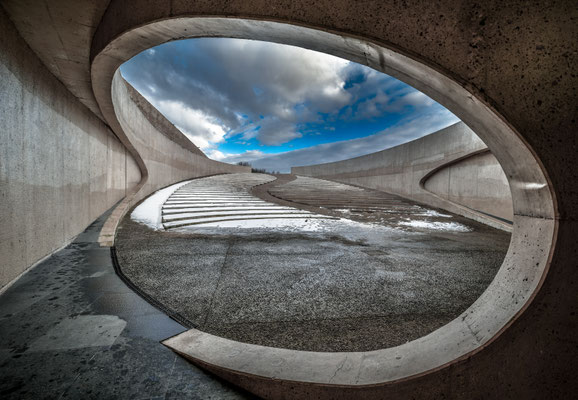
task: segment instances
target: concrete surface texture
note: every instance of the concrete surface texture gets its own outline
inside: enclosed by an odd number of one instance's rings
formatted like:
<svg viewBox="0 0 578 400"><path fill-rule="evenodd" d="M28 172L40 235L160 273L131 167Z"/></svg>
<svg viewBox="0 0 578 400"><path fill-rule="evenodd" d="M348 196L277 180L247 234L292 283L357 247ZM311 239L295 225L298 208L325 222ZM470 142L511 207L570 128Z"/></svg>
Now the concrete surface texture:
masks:
<svg viewBox="0 0 578 400"><path fill-rule="evenodd" d="M154 126L157 131L166 136L172 141L193 153L206 158L206 155L192 142L161 113L151 104L135 89L127 82L125 81L129 94L134 103L140 108L145 118Z"/></svg>
<svg viewBox="0 0 578 400"><path fill-rule="evenodd" d="M500 165L493 155L487 151L486 145L464 123L460 122L438 132L399 146L352 159L325 164L295 167L291 168L294 174L318 177L362 186L400 195L412 200L460 214L505 230L511 230L511 222L513 218L512 200L508 181Z"/></svg>
<svg viewBox="0 0 578 400"><path fill-rule="evenodd" d="M360 62L404 80L451 110L480 136L502 166L510 183L514 211L512 243L494 284L484 294L478 308L485 311L485 320L465 319L464 327L483 344L465 354L456 350L463 344L458 340L440 357L439 353L416 352L413 362L400 361L401 380L362 388L325 385L300 385L206 366L235 383L269 398L360 398L562 398L571 398L578 389L576 346L578 334L576 293L578 282L576 237L578 212L577 171L574 166L578 146L575 132L578 83L573 67L577 64L576 22L578 11L572 1L525 2L471 1L364 2L336 1L307 2L303 0L201 1L174 0L165 2L105 0L92 2L61 0L47 2L2 0L2 5L27 43L62 83L88 105L93 93L104 118L143 172L146 166L120 126L114 112L111 89L115 71L122 61L153 45L178 38L197 36L226 36L275 41L320 50ZM2 16L2 46L13 45L1 57L10 60L14 71L28 74L37 62L25 63L30 54ZM405 368L439 357L440 368L413 375ZM34 74L46 78L29 89L57 83L39 68ZM36 226L38 242L54 233L47 225ZM95 118L83 112L75 123L88 129ZM66 131L67 122L57 120L50 133ZM47 103L58 104L70 95L56 93ZM74 162L77 153L69 150L58 160ZM131 204L128 200L116 214L117 221ZM32 181L38 173L23 174L22 182ZM29 143L26 148L43 155L42 150ZM31 91L34 102L42 99L40 93ZM76 114L62 104L63 115ZM88 168L88 157L75 161ZM43 163L40 171L56 171ZM27 104L16 95L18 107ZM26 213L40 209L26 205ZM2 114L3 122L16 116ZM75 224L85 215L71 217ZM12 217L2 211L2 221ZM167 176L162 186L172 185ZM15 81L2 77L2 84ZM11 175L19 167L10 165ZM10 125L3 132L14 132ZM21 241L13 245L22 250ZM37 125L51 118L39 119Z"/></svg>
<svg viewBox="0 0 578 400"><path fill-rule="evenodd" d="M468 156L454 163L447 164L436 170L424 179L421 184L424 189L453 203L465 206L473 210L479 211L490 216L508 221L512 221L512 200L507 179L501 167L493 155L489 151Z"/></svg>
<svg viewBox="0 0 578 400"><path fill-rule="evenodd" d="M462 397L483 396L549 396L572 391L560 382L573 382L571 370L560 365L570 365L576 360L570 356L575 328L567 329L568 320L577 306L568 299L572 292L551 273L553 264L565 275L577 273L571 267L572 251L553 244L562 239L561 232L576 230L571 217L575 212L576 195L563 184L576 178L566 167L575 157L575 137L571 128L576 102L567 100L576 76L571 74L567 60L577 53L568 49L576 27L564 1L542 4L463 3L446 0L441 5L429 3L369 3L361 11L351 2L333 2L325 7L315 7L305 2L277 3L255 1L250 3L176 2L156 6L143 2L142 13L134 12L135 3L111 2L95 34L92 49L92 85L102 110L109 103L107 88L118 65L141 50L175 38L206 36L225 36L274 41L323 51L365 64L399 78L446 106L480 136L499 162L509 180L514 208L512 245L496 278L502 285L492 285L483 295L473 319L465 318L460 329L447 333L446 340L454 342L451 347L428 353L427 364L438 366L428 371L406 359L399 370L405 373L397 377L409 382L391 385L387 379L374 387L372 396L403 396L404 390L414 396L434 398L445 391ZM213 367L212 369L238 384L269 397L295 396L354 397L356 388L304 385L237 374ZM532 367L514 371L504 360L516 360ZM545 313L540 305L545 303L559 306L561 314ZM555 85L543 85L544 71L557 76ZM502 384L500 389L484 387L480 376ZM471 339L465 352L460 351L460 333ZM569 144L552 151L552 144L559 139ZM543 352L535 353L537 335ZM519 55L524 62L512 62L512 54ZM560 327L552 341L552 324ZM545 118L542 110L555 110ZM557 290L566 293L562 298L555 294ZM440 379L446 379L447 385L440 387ZM438 393L431 390L432 384L438 386Z"/></svg>
<svg viewBox="0 0 578 400"><path fill-rule="evenodd" d="M19 32L49 71L83 104L98 117L102 118L101 114L90 84L90 45L95 31L110 0L81 0L77 1L61 0L52 0L47 3L34 0L1 0L1 5L8 13Z"/></svg>
<svg viewBox="0 0 578 400"><path fill-rule="evenodd" d="M186 329L144 300L123 283L115 272L109 248L100 248L98 241L99 233L109 211L95 221L69 245L37 265L0 296L0 392L2 399L157 399L248 399L253 397L239 390L191 365L158 342Z"/></svg>
<svg viewBox="0 0 578 400"><path fill-rule="evenodd" d="M0 288L12 281L33 264L66 244L101 214L124 197L129 189L137 184L141 178L140 172L133 158L106 125L87 109L44 67L19 36L4 11L0 9L0 132L0 220L2 224L2 239L0 243Z"/></svg>
<svg viewBox="0 0 578 400"><path fill-rule="evenodd" d="M317 205L333 207L337 201L340 208L333 208L334 218L281 206L278 214L250 209L276 205L250 196L250 187L272 181L273 177L260 174L232 174L194 180L176 190L163 205L163 230L155 230L134 221L127 215L119 229L116 250L122 272L139 289L157 301L191 328L240 342L299 350L361 352L393 347L426 335L456 318L478 298L490 283L502 263L509 244L509 234L459 216L440 213L394 197L387 203L381 196L379 207L365 208L369 218L357 213L357 223L347 218L359 208L350 209L344 204L353 201L367 207L380 193L311 178L299 178L287 184L270 187L269 192L317 195ZM223 207L223 202L247 208L230 217L231 211L212 211L212 207ZM165 212L176 208L189 207L174 223ZM215 199L204 193L209 189L220 194ZM325 185L332 188L322 192L318 189ZM249 223L263 220L261 226ZM306 219L307 225L294 224Z"/></svg>
<svg viewBox="0 0 578 400"><path fill-rule="evenodd" d="M2 65L2 92L9 101L2 101L1 125L4 133L0 139L2 154L0 165L3 209L0 214L6 230L0 245L0 287L5 286L36 262L66 244L95 218L122 199L131 199L134 188L151 191L170 183L190 177L247 169L208 160L195 146L184 148L156 130L142 114L134 115L136 127L141 129L142 137L154 149L156 165L151 174L133 156L108 127L86 108L51 75L26 45L10 21L4 10L0 10L2 36L0 58ZM104 232L105 241L110 241L116 227L112 222ZM145 108L157 122L164 118L153 107ZM125 104L129 101L123 81ZM171 157L162 156L163 147ZM121 212L129 205L121 202ZM138 112L139 108L132 103L133 111ZM140 126L136 122L141 120L144 125ZM184 135L179 132L182 144Z"/></svg>
<svg viewBox="0 0 578 400"><path fill-rule="evenodd" d="M350 185L309 177L293 176L294 179L287 182L280 181L277 185L268 188L268 192L277 199L291 202L291 204L300 206L307 205L331 210L333 214L367 222L386 223L391 227L413 225L418 226L421 222L426 223L428 217L440 217L442 221L453 216L446 213L422 207L406 199L382 191L356 187ZM442 226L443 222L434 222Z"/></svg>

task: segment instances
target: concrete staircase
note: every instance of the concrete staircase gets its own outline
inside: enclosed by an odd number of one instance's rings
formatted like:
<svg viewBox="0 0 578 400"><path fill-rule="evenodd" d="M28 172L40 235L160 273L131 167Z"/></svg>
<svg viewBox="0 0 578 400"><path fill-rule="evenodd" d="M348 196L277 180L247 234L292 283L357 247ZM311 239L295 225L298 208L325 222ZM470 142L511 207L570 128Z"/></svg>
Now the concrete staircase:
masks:
<svg viewBox="0 0 578 400"><path fill-rule="evenodd" d="M332 219L325 216L264 201L250 194L249 189L254 186L272 181L274 177L263 174L236 174L212 177L196 180L176 190L165 202L162 209L162 220L165 230L190 226L211 226L228 221L243 221L265 219Z"/></svg>

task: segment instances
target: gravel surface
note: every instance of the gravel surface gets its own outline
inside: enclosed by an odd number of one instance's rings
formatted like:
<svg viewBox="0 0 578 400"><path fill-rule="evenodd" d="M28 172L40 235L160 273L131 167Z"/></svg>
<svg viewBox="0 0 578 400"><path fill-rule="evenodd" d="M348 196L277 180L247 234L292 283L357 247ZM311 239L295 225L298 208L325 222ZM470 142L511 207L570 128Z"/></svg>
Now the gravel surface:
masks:
<svg viewBox="0 0 578 400"><path fill-rule="evenodd" d="M455 318L475 301L490 283L502 262L509 244L509 234L446 212L426 209L403 199L378 210L351 212L352 207L328 209L322 207L323 202L316 196L316 205L307 204L300 208L312 212L357 220L327 220L332 228L319 231L306 231L275 229L242 229L206 227L181 231L156 231L126 217L118 231L117 252L122 273L144 292L187 321L189 326L230 339L269 346L315 351L366 351L394 346L425 335ZM283 191L282 185L293 183L293 189L284 192L294 193L299 179L283 178L254 188L251 193L267 201L271 201ZM414 226L398 224L407 220L435 223L453 223L465 227L466 231L427 229L422 222ZM331 202L352 197L344 185L331 196ZM276 200L281 205L300 206L294 201ZM359 195L359 188L351 189Z"/></svg>

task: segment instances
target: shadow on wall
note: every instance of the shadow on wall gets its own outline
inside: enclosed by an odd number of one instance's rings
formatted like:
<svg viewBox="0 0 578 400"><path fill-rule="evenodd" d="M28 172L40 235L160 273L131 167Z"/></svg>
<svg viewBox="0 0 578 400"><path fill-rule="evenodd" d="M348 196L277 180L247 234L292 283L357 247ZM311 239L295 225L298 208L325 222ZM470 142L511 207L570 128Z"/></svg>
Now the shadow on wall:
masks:
<svg viewBox="0 0 578 400"><path fill-rule="evenodd" d="M512 198L507 178L499 163L479 137L462 122L460 122L432 134L402 145L367 155L337 162L291 168L293 174L315 177L371 188L395 194L431 206L447 210L501 229L511 231L511 222L513 218Z"/></svg>

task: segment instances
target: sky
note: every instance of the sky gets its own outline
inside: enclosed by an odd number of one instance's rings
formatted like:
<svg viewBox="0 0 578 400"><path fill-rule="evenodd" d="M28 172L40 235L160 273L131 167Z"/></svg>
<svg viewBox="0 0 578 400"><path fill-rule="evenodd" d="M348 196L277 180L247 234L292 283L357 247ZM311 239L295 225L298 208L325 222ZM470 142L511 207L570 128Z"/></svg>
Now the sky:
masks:
<svg viewBox="0 0 578 400"><path fill-rule="evenodd" d="M452 113L419 91L394 78L365 66L326 54L291 46L251 40L219 38L202 38L169 42L142 52L121 66L122 76L211 159L232 163L247 161L254 167L289 173L290 167L342 160L378 151L422 137L460 121Z"/></svg>

